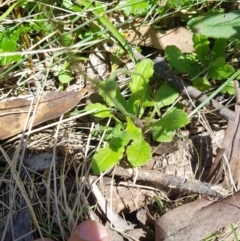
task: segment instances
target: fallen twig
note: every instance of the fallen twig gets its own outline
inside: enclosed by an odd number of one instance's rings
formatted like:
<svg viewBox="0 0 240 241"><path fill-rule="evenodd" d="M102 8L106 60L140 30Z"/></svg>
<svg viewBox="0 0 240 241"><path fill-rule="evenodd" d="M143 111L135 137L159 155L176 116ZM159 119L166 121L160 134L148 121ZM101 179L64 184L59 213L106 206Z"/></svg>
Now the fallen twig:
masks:
<svg viewBox="0 0 240 241"><path fill-rule="evenodd" d="M182 191L186 191L189 193L194 193L201 194L217 198L221 198L223 196L217 192L213 189L211 184L200 182L202 181L188 179L162 173L158 171L152 170L143 170L139 169L136 177L137 177L136 181L145 181L150 182L154 187L162 189L160 188L165 187L173 189ZM124 169L119 166L117 166L114 171L114 175L124 177L131 178L133 177L131 173L129 173L127 169Z"/></svg>

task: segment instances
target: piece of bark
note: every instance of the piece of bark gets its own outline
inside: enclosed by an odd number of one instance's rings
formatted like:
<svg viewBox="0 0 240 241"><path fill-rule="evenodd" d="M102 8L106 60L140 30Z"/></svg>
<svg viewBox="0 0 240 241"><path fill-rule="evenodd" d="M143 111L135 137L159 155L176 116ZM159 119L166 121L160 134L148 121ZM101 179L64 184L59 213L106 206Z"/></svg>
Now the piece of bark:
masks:
<svg viewBox="0 0 240 241"><path fill-rule="evenodd" d="M78 104L82 97L86 94L87 90L83 89L79 91L51 92L44 95L40 98L39 103L37 98L30 100L26 98L18 98L4 101L0 102L0 140L2 140L17 134L23 131L25 126L28 130L33 120L33 126L57 117L69 111Z"/></svg>
<svg viewBox="0 0 240 241"><path fill-rule="evenodd" d="M179 91L182 95L189 96L193 99L197 101L202 103L204 101L209 97L203 93L192 86L183 81L182 79L175 75L171 68L169 66L166 62L163 57L159 56L160 57L157 57L153 60L154 64L154 75L158 78L160 78L166 81ZM232 119L230 120L234 120L235 116L234 112L225 107L214 99L213 99L204 105L207 107L213 109L215 109L216 113L222 117L227 120ZM133 50L135 56L137 60L140 60L145 58L144 56L137 52L138 51Z"/></svg>
<svg viewBox="0 0 240 241"><path fill-rule="evenodd" d="M221 228L229 225L240 220L240 190L234 194L223 199L215 201L211 201L204 199L200 199L191 203L185 204L179 207L168 212L156 221L155 226L155 230L156 236L155 241L179 241L186 240L197 241L201 240Z"/></svg>
<svg viewBox="0 0 240 241"><path fill-rule="evenodd" d="M218 149L217 155L211 168L210 171L208 179L209 182L213 182L215 183L219 181L221 177L224 163L222 163L223 159L223 154L225 154L229 162L230 170L230 175L232 175L232 179L236 185L237 182L237 188L239 191L240 187L240 161L239 163L240 150L239 146L240 140L240 105L240 91L238 83L238 81L234 81L236 94L236 102L237 102L235 106L235 117L234 121L230 120L228 120L228 122L223 141L222 146L223 147Z"/></svg>
<svg viewBox="0 0 240 241"><path fill-rule="evenodd" d="M169 188L174 190L185 191L189 193L196 193L218 198L222 197L221 194L215 191L210 184L201 182L202 181L195 180L191 180L184 178L174 176L165 174L158 171L152 170L143 170L139 169L137 175L136 174L137 181L145 181L149 182L153 186L160 189ZM117 166L114 171L114 175L123 177L127 177L131 178L133 176L127 170Z"/></svg>
<svg viewBox="0 0 240 241"><path fill-rule="evenodd" d="M230 171L232 176L233 181L237 184L237 190L239 190L240 188L240 164L239 160L240 154L240 150L239 146L240 140L240 92L239 85L238 81L234 81L235 88L236 92L236 96L235 115L235 120L233 121L229 120L231 126L232 125L234 126L232 127L235 131L233 137L231 136L228 137L229 140L230 138L229 142L232 141L232 146L230 150L229 151L229 146L228 149L227 149L230 167Z"/></svg>

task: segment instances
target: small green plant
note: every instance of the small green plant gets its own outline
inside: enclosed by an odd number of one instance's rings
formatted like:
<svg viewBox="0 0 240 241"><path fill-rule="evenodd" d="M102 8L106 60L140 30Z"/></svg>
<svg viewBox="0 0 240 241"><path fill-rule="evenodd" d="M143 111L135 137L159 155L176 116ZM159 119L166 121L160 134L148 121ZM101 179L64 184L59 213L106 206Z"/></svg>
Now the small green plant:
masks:
<svg viewBox="0 0 240 241"><path fill-rule="evenodd" d="M9 52L13 52L17 51L17 41L19 40L21 31L25 31L21 28L17 29L13 28L9 28L7 29L3 29L0 33L0 53ZM10 63L19 61L21 58L21 56L19 55L12 55L14 56L10 56L2 57L0 59L0 64L1 66L5 66L9 64Z"/></svg>
<svg viewBox="0 0 240 241"><path fill-rule="evenodd" d="M168 108L166 114L162 115L162 108L170 105L175 102L178 97L177 91L168 85L163 85L154 93L152 93L149 83L150 78L153 74L153 62L149 59L144 59L135 66L135 70L131 74L132 78L128 85L131 96L127 99L122 95L115 79L117 72L110 78L98 84L97 85L100 94L103 98L106 104L96 103L92 103L86 106L86 111L95 111L93 115L99 118L111 118L115 120L115 125L112 129L111 138L108 138L106 146L99 149L93 157L92 168L95 173L98 174L116 165L119 161L123 159L127 160L130 165L134 167L141 166L147 163L151 158L151 146L146 142L144 137L147 132L151 132L153 139L160 142L167 142L171 141L177 129L183 127L189 122L186 113L181 109L176 107Z"/></svg>
<svg viewBox="0 0 240 241"><path fill-rule="evenodd" d="M60 83L65 84L67 84L73 79L72 74L71 67L69 62L67 62L62 65L60 70L58 74L58 78L60 82Z"/></svg>
<svg viewBox="0 0 240 241"><path fill-rule="evenodd" d="M226 58L223 57L225 49L227 44L227 40L222 38L216 39L212 48L210 48L210 42L207 36L196 33L193 36L193 40L195 51L195 53L188 54L184 54L175 46L170 46L166 47L165 52L165 57L171 66L173 68L181 73L187 74L193 82L193 85L198 89L203 91L205 90L209 90L215 82L218 82L224 80L230 76L235 72L234 68L226 62ZM231 81L228 85L221 90L222 93L227 93L231 95L235 93L233 84Z"/></svg>
<svg viewBox="0 0 240 241"><path fill-rule="evenodd" d="M215 82L224 80L230 77L236 71L231 65L227 63L224 55L229 39L240 39L238 28L240 21L240 10L236 10L227 13L219 12L210 12L205 16L200 16L192 19L188 22L188 26L194 31L193 40L195 51L195 53L189 54L184 54L175 46L168 46L165 50L165 55L166 59L173 68L181 73L187 73L190 78L193 82L193 85L200 90L209 90ZM233 82L229 82L221 91L223 93L227 93L231 95L235 93ZM212 48L210 48L210 43L209 38L215 38L214 44Z"/></svg>
<svg viewBox="0 0 240 241"><path fill-rule="evenodd" d="M132 0L123 0L125 1L120 1L119 6L124 9L124 14L127 16L131 15L136 16L140 16L146 14L148 10L149 12L151 2L146 1Z"/></svg>
<svg viewBox="0 0 240 241"><path fill-rule="evenodd" d="M155 196L155 200L159 210L159 214L162 215L165 213L165 209L164 204L160 197L159 196Z"/></svg>

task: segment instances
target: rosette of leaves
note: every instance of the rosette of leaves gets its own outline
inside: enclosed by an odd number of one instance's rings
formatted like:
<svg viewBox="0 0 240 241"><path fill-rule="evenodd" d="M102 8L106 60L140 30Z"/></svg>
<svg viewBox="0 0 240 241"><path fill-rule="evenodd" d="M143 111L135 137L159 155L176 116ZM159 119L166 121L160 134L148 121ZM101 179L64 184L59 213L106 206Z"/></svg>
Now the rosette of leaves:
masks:
<svg viewBox="0 0 240 241"><path fill-rule="evenodd" d="M106 145L98 150L93 156L92 167L93 171L97 174L109 169L124 159L133 167L141 166L147 163L151 158L151 148L149 144L145 139L145 133L151 131L153 140L161 142L166 142L171 141L177 129L183 127L188 123L188 119L186 113L181 109L174 107L167 111L164 116L161 113L162 108L165 108L175 102L178 97L178 92L168 85L163 85L153 94L149 82L153 74L153 62L149 59L144 59L136 65L134 70L131 74L132 78L128 85L130 93L128 99L123 96L114 76L98 84L97 85L100 95L103 97L105 104L99 103L92 103L86 106L85 111L94 111L93 115L98 118L111 118L116 122L112 128L112 132L105 141Z"/></svg>

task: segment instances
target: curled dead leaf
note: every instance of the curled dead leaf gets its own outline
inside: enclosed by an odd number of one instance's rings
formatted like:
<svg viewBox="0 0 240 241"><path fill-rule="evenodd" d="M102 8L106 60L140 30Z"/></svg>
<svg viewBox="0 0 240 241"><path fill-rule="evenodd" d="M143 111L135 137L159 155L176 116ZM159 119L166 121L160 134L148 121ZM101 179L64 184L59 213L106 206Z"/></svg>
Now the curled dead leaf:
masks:
<svg viewBox="0 0 240 241"><path fill-rule="evenodd" d="M19 133L23 131L25 126L27 130L31 126L31 122L33 122L33 126L44 122L57 117L71 110L75 106L76 106L81 99L86 93L87 89L83 89L79 91L51 92L50 92L42 96L38 102L38 98L34 98L30 100L26 98L21 97L14 99L0 102L0 140L10 137Z"/></svg>

